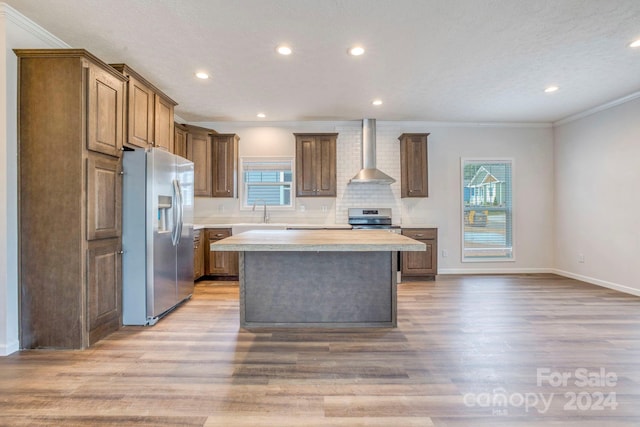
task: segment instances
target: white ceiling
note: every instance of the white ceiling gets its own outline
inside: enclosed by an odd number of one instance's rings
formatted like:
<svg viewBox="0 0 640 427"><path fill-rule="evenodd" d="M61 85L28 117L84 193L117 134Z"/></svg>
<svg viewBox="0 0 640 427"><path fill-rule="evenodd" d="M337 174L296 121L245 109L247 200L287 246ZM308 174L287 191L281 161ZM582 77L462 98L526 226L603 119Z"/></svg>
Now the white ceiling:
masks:
<svg viewBox="0 0 640 427"><path fill-rule="evenodd" d="M553 122L640 90L640 48L630 49L627 44L640 37L640 0L3 0L73 47L85 48L107 62L125 62L179 103L175 113L188 121L257 121L256 112L266 112L268 121L327 120L354 120L369 116L384 120L413 120L483 122ZM361 43L367 50L363 57L347 56L347 47ZM274 52L279 43L288 43L295 52L287 58ZM207 82L195 79L195 70L205 70L213 76ZM561 89L548 95L542 90L553 83ZM371 105L373 98L381 98L385 103L378 108Z"/></svg>

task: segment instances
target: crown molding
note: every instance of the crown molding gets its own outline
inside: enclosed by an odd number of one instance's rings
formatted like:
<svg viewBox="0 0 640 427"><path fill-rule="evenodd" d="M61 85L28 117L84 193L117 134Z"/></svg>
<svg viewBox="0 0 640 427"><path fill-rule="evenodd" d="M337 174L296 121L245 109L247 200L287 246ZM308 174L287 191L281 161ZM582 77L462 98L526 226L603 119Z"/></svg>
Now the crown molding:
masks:
<svg viewBox="0 0 640 427"><path fill-rule="evenodd" d="M41 40L52 48L69 48L69 45L34 22L7 4L0 1L0 16L18 26Z"/></svg>
<svg viewBox="0 0 640 427"><path fill-rule="evenodd" d="M586 117L594 114L617 106L631 101L635 99L640 98L640 91L638 91L633 93L587 110L567 117L552 123L554 128Z"/></svg>

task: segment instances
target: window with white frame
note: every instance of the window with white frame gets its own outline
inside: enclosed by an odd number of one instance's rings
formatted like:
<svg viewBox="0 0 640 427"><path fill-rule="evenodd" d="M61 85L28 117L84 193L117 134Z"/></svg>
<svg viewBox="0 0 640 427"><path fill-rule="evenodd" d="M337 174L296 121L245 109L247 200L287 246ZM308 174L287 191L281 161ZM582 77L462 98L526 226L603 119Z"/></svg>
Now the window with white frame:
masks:
<svg viewBox="0 0 640 427"><path fill-rule="evenodd" d="M470 159L462 159L461 165L462 175L462 261L508 261L514 259L513 246L513 195L512 191L513 171L513 159L492 160Z"/></svg>
<svg viewBox="0 0 640 427"><path fill-rule="evenodd" d="M252 207L256 202L259 204L266 203L266 205L272 207L293 208L292 187L293 172L292 170L293 158L254 158L246 157L241 158L242 204L244 208Z"/></svg>

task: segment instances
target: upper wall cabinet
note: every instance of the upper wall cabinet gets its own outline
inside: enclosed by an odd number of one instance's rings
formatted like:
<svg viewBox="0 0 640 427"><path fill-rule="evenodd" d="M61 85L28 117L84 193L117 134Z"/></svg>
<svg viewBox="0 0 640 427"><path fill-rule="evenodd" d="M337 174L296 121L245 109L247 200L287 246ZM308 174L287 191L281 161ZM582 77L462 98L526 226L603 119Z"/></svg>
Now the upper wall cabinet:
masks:
<svg viewBox="0 0 640 427"><path fill-rule="evenodd" d="M296 141L296 195L299 197L319 196L317 197L336 197L336 147L337 133L317 134L309 134L295 133Z"/></svg>
<svg viewBox="0 0 640 427"><path fill-rule="evenodd" d="M125 145L133 148L138 147L142 148L159 147L171 152L173 151L174 135L174 108L177 103L167 96L132 69L125 64L112 64L110 65L128 78L128 83L126 87L126 108Z"/></svg>
<svg viewBox="0 0 640 427"><path fill-rule="evenodd" d="M188 125L184 125L188 132L187 136L186 147L187 154L186 158L190 160L194 163L194 195L200 197L211 197L212 193L212 170L211 166L212 158L211 135L212 131L209 129Z"/></svg>
<svg viewBox="0 0 640 427"><path fill-rule="evenodd" d="M401 162L401 197L428 197L428 162L427 141L428 133L404 133L399 138L400 142Z"/></svg>
<svg viewBox="0 0 640 427"><path fill-rule="evenodd" d="M212 148L213 152L212 163L212 197L237 197L237 171L238 145L239 137L234 134L214 134L212 137Z"/></svg>
<svg viewBox="0 0 640 427"><path fill-rule="evenodd" d="M187 158L187 142L188 132L187 127L183 125L178 123L174 123L174 148L173 153L180 156Z"/></svg>

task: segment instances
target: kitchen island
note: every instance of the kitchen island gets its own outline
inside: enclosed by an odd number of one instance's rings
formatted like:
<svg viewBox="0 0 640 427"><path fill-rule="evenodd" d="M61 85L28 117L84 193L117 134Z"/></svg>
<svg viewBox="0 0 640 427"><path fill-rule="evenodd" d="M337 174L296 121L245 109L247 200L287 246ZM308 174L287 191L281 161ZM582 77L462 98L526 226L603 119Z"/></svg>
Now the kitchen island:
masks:
<svg viewBox="0 0 640 427"><path fill-rule="evenodd" d="M240 309L240 325L245 328L282 327L393 327L397 325L396 290L397 251L424 251L427 247L422 243L402 235L376 230L255 230L238 234L211 244L210 251L239 251Z"/></svg>

